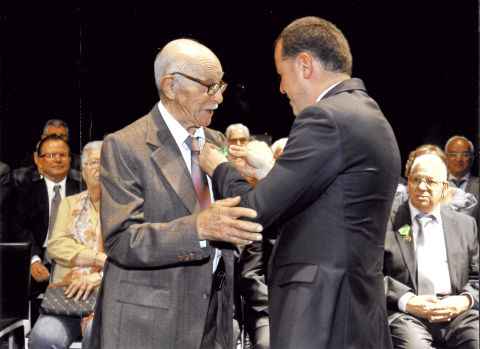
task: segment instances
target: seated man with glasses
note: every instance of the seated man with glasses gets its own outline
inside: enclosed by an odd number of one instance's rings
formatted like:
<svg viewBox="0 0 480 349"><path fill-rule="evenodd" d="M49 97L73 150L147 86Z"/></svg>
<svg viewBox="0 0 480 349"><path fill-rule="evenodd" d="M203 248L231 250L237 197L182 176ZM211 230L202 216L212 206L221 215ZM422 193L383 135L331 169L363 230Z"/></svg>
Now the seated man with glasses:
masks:
<svg viewBox="0 0 480 349"><path fill-rule="evenodd" d="M452 185L474 195L478 203L479 200L479 178L470 173L470 169L473 163L474 157L474 146L468 139L462 136L453 136L446 142L445 149L448 159L448 173L449 171L448 179ZM473 214L473 217L478 217L478 205L477 208Z"/></svg>
<svg viewBox="0 0 480 349"><path fill-rule="evenodd" d="M45 251L55 222L58 206L61 200L70 195L80 193L80 182L67 177L70 167L70 150L68 144L61 136L51 135L42 139L38 147L38 157L37 164L39 171L44 178L22 187L13 189L11 195L6 199L4 212L1 219L5 219L6 230L9 235L9 240L13 242L32 242L32 255L30 296L34 299L46 290L50 273L51 258ZM32 311L32 318L34 322L38 314L35 310L35 305L40 302L34 301Z"/></svg>
<svg viewBox="0 0 480 349"><path fill-rule="evenodd" d="M441 207L440 202L449 187L446 166L438 156L429 154L417 157L413 163L408 181L409 191L409 200L400 206L394 205L388 224L386 238L383 270L390 330L395 348L430 348L437 345L453 348L478 348L479 313L478 264L479 253L478 248L477 227L473 218Z"/></svg>

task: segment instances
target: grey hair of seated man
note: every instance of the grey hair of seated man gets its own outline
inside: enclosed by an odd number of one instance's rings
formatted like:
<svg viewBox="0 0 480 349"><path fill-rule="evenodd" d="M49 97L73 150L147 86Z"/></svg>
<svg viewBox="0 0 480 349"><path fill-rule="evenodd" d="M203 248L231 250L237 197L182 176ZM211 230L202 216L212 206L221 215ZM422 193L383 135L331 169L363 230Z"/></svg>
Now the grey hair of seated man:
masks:
<svg viewBox="0 0 480 349"><path fill-rule="evenodd" d="M248 138L250 138L250 132L247 126L244 125L240 123L235 123L237 124L233 124L227 127L225 134L225 135L228 140L230 132L235 129L241 129L239 128L245 129L246 133Z"/></svg>
<svg viewBox="0 0 480 349"><path fill-rule="evenodd" d="M85 166L87 161L88 161L88 157L91 151L97 149L101 149L103 142L104 141L93 141L88 143L87 143L83 149L81 156L82 166L82 170Z"/></svg>
<svg viewBox="0 0 480 349"><path fill-rule="evenodd" d="M416 166L420 165L433 164L439 167L441 171L442 175L441 181L447 181L447 168L445 164L441 159L441 158L435 155L429 154L425 155L423 155L418 157L415 159L411 168L410 175L412 174Z"/></svg>
<svg viewBox="0 0 480 349"><path fill-rule="evenodd" d="M64 127L66 131L67 135L67 138L69 138L69 129L67 125L67 123L62 120L56 119L49 119L44 126L43 130L43 134L47 135L46 134L48 131L49 126L54 126L52 127L59 128Z"/></svg>

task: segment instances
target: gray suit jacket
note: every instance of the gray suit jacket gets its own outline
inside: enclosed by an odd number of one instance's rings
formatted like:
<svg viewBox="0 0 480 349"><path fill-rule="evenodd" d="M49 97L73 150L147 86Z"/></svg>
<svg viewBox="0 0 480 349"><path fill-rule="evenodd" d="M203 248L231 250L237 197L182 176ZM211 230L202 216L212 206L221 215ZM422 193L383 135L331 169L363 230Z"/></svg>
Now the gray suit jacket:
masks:
<svg viewBox="0 0 480 349"><path fill-rule="evenodd" d="M100 176L101 192L101 217L105 251L109 257L101 289L100 306L95 311L91 340L91 348L115 349L147 348L199 348L203 337L212 283L213 264L209 248L201 248L198 237L196 217L201 210L191 177L178 147L156 105L151 112L125 128L107 137L103 144ZM229 348L232 340L233 276L233 247L228 243L222 250L227 276L219 297L219 315L217 319L217 341L225 348ZM222 134L205 128L206 140L220 146L229 146Z"/></svg>
<svg viewBox="0 0 480 349"><path fill-rule="evenodd" d="M479 177L478 177L471 175L467 183L467 185L465 189L465 192L473 194L478 203L479 201ZM478 208L480 204L478 204L477 205L472 215L476 220L477 224L479 223Z"/></svg>

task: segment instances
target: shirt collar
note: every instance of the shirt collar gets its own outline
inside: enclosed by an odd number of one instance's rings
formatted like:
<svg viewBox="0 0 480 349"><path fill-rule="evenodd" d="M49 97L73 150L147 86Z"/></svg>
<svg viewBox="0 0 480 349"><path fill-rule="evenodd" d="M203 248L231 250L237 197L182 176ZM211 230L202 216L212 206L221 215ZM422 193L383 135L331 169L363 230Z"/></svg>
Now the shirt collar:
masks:
<svg viewBox="0 0 480 349"><path fill-rule="evenodd" d="M442 220L440 212L441 204L440 206L440 202L433 212L429 213L429 215L432 215L439 224L442 225ZM411 204L410 199L408 202L410 210L411 217L412 223L416 221L415 217L419 214L423 213L421 212Z"/></svg>
<svg viewBox="0 0 480 349"><path fill-rule="evenodd" d="M161 101L158 104L159 111L165 122L167 126L174 138L176 143L180 148L188 136L192 136L167 110L163 105ZM200 137L205 139L204 131L203 127L195 128L195 133L192 137Z"/></svg>
<svg viewBox="0 0 480 349"><path fill-rule="evenodd" d="M460 178L460 180L465 179L468 183L468 181L470 177L470 173L467 173L464 177ZM456 179L456 177L455 177L450 174L449 173L448 177L449 182L451 179Z"/></svg>
<svg viewBox="0 0 480 349"><path fill-rule="evenodd" d="M320 95L316 101L317 102L323 98L328 92L340 83L343 81L339 81L341 82L338 82L329 87Z"/></svg>
<svg viewBox="0 0 480 349"><path fill-rule="evenodd" d="M49 192L53 192L54 186L59 185L60 185L62 189L65 189L66 179L68 178L64 178L61 182L57 183L54 182L50 180L45 177L44 178L44 179L46 183L47 187L47 191Z"/></svg>

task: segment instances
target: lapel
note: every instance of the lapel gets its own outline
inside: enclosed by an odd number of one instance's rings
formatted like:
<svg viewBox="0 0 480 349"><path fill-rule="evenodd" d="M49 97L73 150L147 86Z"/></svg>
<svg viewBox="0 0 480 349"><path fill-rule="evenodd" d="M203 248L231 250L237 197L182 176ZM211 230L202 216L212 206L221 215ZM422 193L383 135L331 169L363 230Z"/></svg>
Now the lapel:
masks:
<svg viewBox="0 0 480 349"><path fill-rule="evenodd" d="M48 229L49 221L49 207L47 187L46 183L44 179L34 182L35 184L33 190L32 196L34 201L33 205L37 207L32 209L37 209L40 211L43 223L45 228Z"/></svg>
<svg viewBox="0 0 480 349"><path fill-rule="evenodd" d="M453 294L456 294L456 290L454 286L458 285L457 280L457 272L456 274L458 259L458 253L460 250L460 241L457 234L459 230L458 223L453 213L448 209L441 209L441 214L443 226L444 234L447 256L451 285Z"/></svg>
<svg viewBox="0 0 480 349"><path fill-rule="evenodd" d="M465 188L465 192L475 195L478 193L479 189L479 178L472 175L470 175L470 177Z"/></svg>
<svg viewBox="0 0 480 349"><path fill-rule="evenodd" d="M202 212L198 201L192 179L179 148L158 109L156 104L147 117L147 137L146 142L153 147L151 158L156 164L175 192L190 212L192 214ZM209 129L204 128L206 140L207 141L220 146L226 145L217 141Z"/></svg>
<svg viewBox="0 0 480 349"><path fill-rule="evenodd" d="M69 196L80 193L79 192L80 184L76 181L68 177L67 176L66 185L66 197Z"/></svg>
<svg viewBox="0 0 480 349"><path fill-rule="evenodd" d="M410 210L408 204L408 199L405 203L398 207L397 214L394 216L392 225L396 240L400 250L406 267L411 277L413 284L414 291L417 289L417 275L416 257L415 253L413 231L410 232L410 236L413 240L409 243L406 243L403 241L404 237L397 231L402 227L407 224L411 227L412 225Z"/></svg>

